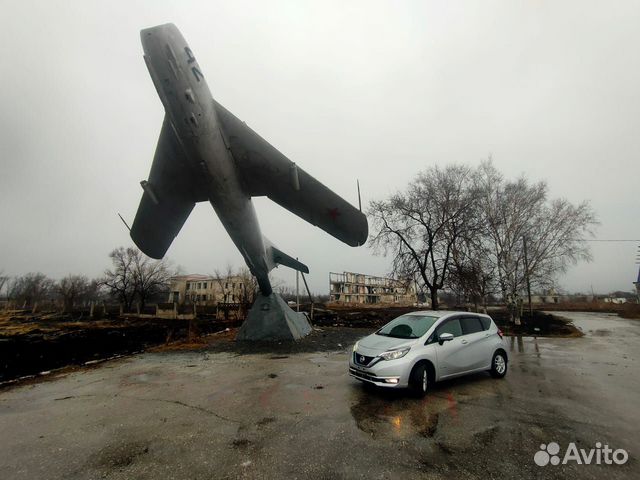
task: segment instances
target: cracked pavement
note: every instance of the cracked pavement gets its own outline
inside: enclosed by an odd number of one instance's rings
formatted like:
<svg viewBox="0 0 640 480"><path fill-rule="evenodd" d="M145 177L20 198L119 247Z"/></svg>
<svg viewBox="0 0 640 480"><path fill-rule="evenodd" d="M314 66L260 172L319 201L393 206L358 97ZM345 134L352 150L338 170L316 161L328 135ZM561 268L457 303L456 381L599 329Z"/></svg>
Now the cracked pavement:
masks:
<svg viewBox="0 0 640 480"><path fill-rule="evenodd" d="M212 348L204 351L173 351L146 353L107 362L92 368L60 373L41 381L28 382L0 390L0 470L6 479L174 478L179 479L240 478L479 478L594 478L629 479L638 477L640 378L637 371L640 352L640 322L601 314L566 313L586 334L581 338L505 337L510 357L509 372L505 380L495 380L485 373L437 384L426 398L419 401L400 391L379 391L365 388L347 375L348 341L368 334L366 329L325 329L319 351L278 346L278 355ZM598 441L628 451L627 465L566 465L539 467L532 460L540 445L554 441L565 447L570 441L589 449Z"/></svg>

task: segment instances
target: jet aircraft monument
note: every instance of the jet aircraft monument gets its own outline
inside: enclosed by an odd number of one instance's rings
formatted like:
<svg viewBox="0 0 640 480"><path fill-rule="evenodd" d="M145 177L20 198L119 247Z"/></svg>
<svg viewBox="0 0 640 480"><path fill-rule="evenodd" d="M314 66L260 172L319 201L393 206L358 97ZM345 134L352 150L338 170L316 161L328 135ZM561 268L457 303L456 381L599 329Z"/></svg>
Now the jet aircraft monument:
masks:
<svg viewBox="0 0 640 480"><path fill-rule="evenodd" d="M141 182L143 193L130 234L136 245L148 256L158 259L163 257L197 202L209 201L258 283L260 293L238 335L238 339L269 339L298 338L309 333L310 327L305 317L292 311L279 296L273 293L268 273L279 264L307 273L307 266L281 251L262 235L252 200L256 196L266 196L286 209L350 246L361 246L368 237L368 223L364 214L295 164L213 99L202 71L192 51L175 25L166 24L141 30L144 58L154 85L165 109L165 115L148 180Z"/></svg>

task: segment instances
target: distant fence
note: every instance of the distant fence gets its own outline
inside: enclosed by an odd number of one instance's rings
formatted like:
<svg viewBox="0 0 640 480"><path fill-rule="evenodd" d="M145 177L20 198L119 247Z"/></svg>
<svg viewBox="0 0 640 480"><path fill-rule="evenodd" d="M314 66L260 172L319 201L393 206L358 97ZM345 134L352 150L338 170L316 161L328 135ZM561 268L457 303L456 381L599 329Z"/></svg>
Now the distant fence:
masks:
<svg viewBox="0 0 640 480"><path fill-rule="evenodd" d="M190 305L171 303L161 303L156 306L155 316L159 318L176 319L206 318L208 317L225 320L243 320L250 306L248 303L219 303L216 305Z"/></svg>
<svg viewBox="0 0 640 480"><path fill-rule="evenodd" d="M92 303L85 306L75 307L71 312L63 312L60 306L52 304L43 304L25 307L21 305L17 306L8 302L0 307L6 312L21 316L37 315L55 312L56 318L69 317L76 319L89 318L94 319L126 317L131 318L152 318L188 320L198 318L206 318L230 321L235 320L244 320L251 304L247 303L219 303L215 305L205 305L162 303L148 305L143 308L136 306L129 311L119 304Z"/></svg>

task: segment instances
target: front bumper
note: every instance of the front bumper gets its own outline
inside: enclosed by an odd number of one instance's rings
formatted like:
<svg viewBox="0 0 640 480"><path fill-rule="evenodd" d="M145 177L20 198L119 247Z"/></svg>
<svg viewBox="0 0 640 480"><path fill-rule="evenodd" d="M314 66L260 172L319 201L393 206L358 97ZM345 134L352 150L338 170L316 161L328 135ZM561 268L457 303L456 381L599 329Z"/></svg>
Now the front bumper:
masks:
<svg viewBox="0 0 640 480"><path fill-rule="evenodd" d="M376 357L369 363L365 365L360 364L355 361L355 355L352 354L349 363L349 375L358 380L382 387L391 388L404 388L408 386L408 382L411 366L404 357L396 360L386 361Z"/></svg>
<svg viewBox="0 0 640 480"><path fill-rule="evenodd" d="M349 375L361 381L377 385L383 387L399 387L400 376L384 377L379 377L351 367L349 369Z"/></svg>

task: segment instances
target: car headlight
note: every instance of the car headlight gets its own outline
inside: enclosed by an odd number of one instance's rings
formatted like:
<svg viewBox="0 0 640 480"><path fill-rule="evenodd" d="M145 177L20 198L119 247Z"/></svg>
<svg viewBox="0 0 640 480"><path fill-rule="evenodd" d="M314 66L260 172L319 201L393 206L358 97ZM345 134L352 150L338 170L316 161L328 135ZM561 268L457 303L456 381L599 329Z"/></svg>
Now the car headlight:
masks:
<svg viewBox="0 0 640 480"><path fill-rule="evenodd" d="M381 354L379 356L385 360L393 360L398 359L403 357L409 352L410 348L411 347L409 347L399 350L394 350L385 352Z"/></svg>
<svg viewBox="0 0 640 480"><path fill-rule="evenodd" d="M353 352L356 352L357 349L359 344L359 341L358 341L354 344L353 348Z"/></svg>

